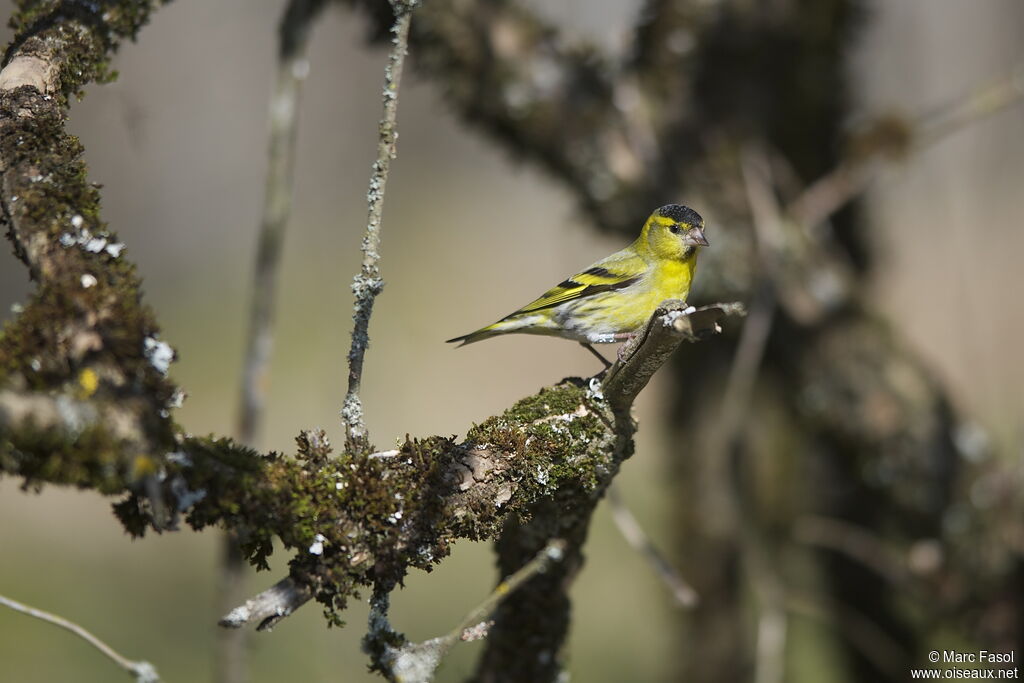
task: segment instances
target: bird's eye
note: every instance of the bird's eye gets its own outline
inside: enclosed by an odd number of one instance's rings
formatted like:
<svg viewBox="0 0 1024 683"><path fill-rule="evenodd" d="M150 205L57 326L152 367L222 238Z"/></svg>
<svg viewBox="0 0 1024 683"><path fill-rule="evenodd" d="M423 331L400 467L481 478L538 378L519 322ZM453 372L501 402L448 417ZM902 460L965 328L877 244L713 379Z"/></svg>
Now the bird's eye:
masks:
<svg viewBox="0 0 1024 683"><path fill-rule="evenodd" d="M681 226L678 224L674 224L669 227L670 232L674 234L679 234L681 231Z"/></svg>

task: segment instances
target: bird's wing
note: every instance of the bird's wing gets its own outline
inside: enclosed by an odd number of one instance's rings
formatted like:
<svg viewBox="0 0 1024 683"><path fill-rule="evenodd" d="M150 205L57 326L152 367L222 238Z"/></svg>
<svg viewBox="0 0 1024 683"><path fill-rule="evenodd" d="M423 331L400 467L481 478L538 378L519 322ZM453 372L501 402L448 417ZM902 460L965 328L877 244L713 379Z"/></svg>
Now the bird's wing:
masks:
<svg viewBox="0 0 1024 683"><path fill-rule="evenodd" d="M546 292L542 296L506 317L507 318L551 308L566 302L613 290L625 288L639 281L647 269L647 265L640 257L628 250L623 250L596 263L585 270L565 280Z"/></svg>

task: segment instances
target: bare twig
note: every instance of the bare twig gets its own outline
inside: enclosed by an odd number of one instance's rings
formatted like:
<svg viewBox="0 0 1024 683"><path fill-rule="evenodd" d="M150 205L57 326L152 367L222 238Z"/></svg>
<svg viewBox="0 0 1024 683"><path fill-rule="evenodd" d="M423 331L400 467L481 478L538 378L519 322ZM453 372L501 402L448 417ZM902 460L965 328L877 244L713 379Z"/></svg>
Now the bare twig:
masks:
<svg viewBox="0 0 1024 683"><path fill-rule="evenodd" d="M664 584L668 587L679 606L689 608L694 607L699 599L696 592L653 543L622 499L617 485L613 483L609 488L606 495L613 520L620 532L632 548L640 554L650 565Z"/></svg>
<svg viewBox="0 0 1024 683"><path fill-rule="evenodd" d="M385 74L383 93L383 115L379 124L377 158L373 165L368 190L368 221L361 247L363 255L361 271L354 279L352 287L355 299L354 326L349 354L348 390L341 412L346 431L348 448L352 451L364 451L368 446L369 440L363 416L360 392L365 352L369 344L368 327L375 299L384 286L379 267L380 233L385 193L391 160L396 156L398 95L404 62L407 51L411 13L416 3L412 1L391 0L397 18L392 29L393 37Z"/></svg>
<svg viewBox="0 0 1024 683"><path fill-rule="evenodd" d="M143 661L132 661L121 655L105 643L81 626L62 617L29 606L0 595L0 604L16 611L61 627L69 631L83 639L113 661L120 667L133 675L138 683L159 683L160 679L156 670L151 663Z"/></svg>
<svg viewBox="0 0 1024 683"><path fill-rule="evenodd" d="M270 588L247 600L244 604L233 609L218 621L220 626L233 629L237 629L249 623L257 623L257 630L269 631L282 619L288 616L311 599L312 595L308 587L298 585L289 577L279 581Z"/></svg>
<svg viewBox="0 0 1024 683"><path fill-rule="evenodd" d="M868 150L868 154L846 159L831 171L815 181L790 205L788 212L800 225L810 227L818 225L863 191L878 169L883 158L904 156L908 153L928 147L975 122L1020 102L1024 97L1024 63L1013 68L1007 75L968 94L935 111L918 116L915 120L903 124L898 134L885 136L899 141L894 145L874 145Z"/></svg>
<svg viewBox="0 0 1024 683"><path fill-rule="evenodd" d="M219 612L229 609L245 597L248 565L240 549L237 535L229 530L223 533L221 540L221 563L219 569L219 582L217 596L217 608ZM220 629L216 635L215 668L214 680L220 683L244 683L249 680L247 649L248 635L247 631Z"/></svg>
<svg viewBox="0 0 1024 683"><path fill-rule="evenodd" d="M870 619L856 609L819 596L814 596L790 589L786 598L786 609L790 612L814 619L834 628L849 640L852 645L881 671L887 671L893 680L900 680L907 670L901 665L911 657L910 653L906 652L904 647Z"/></svg>
<svg viewBox="0 0 1024 683"><path fill-rule="evenodd" d="M781 244L781 214L769 178L770 168L764 155L755 150L746 150L742 157L742 173L754 229L758 273L750 317L741 332L724 393L718 422L711 436L708 459L719 467L727 469L734 460L729 455L742 439L744 415L748 412L776 310L776 299L772 277L775 270L775 255ZM771 558L755 519L742 523L743 491L731 490L724 504L732 525L739 531L742 556L759 601L754 677L755 683L781 683L785 677L784 659L788 625L785 603L785 587ZM719 480L729 489L736 489L735 477L721 471Z"/></svg>
<svg viewBox="0 0 1024 683"><path fill-rule="evenodd" d="M536 575L546 572L551 565L563 559L567 543L559 538L551 541L529 562L513 574L499 583L488 597L464 617L458 626L447 634L418 643L406 642L396 648L386 642L395 636L387 620L388 597L379 595L372 601L368 633L365 647L376 656L375 664L384 670L391 679L405 683L427 683L433 680L434 672L451 647L460 641L475 640L485 637L488 626L487 620L500 603Z"/></svg>
<svg viewBox="0 0 1024 683"><path fill-rule="evenodd" d="M760 600L756 643L754 683L782 683L786 680L785 669L785 651L788 629L788 617L785 607L786 591L774 568L767 568L758 561L752 569L751 574L767 569L767 574L755 579L755 586Z"/></svg>
<svg viewBox="0 0 1024 683"><path fill-rule="evenodd" d="M466 631L486 620L502 600L517 590L526 582L537 574L545 572L554 563L562 560L566 546L566 542L560 539L554 539L530 562L497 585L492 593L486 599L470 612L454 630L442 638L449 640L449 646L459 640L465 639Z"/></svg>
<svg viewBox="0 0 1024 683"><path fill-rule="evenodd" d="M920 132L916 136L914 142L916 147L926 147L982 119L992 115L1020 102L1024 97L1024 63L1019 63L1006 74L974 90L931 113L922 115L919 119Z"/></svg>
<svg viewBox="0 0 1024 683"><path fill-rule="evenodd" d="M910 577L906 562L877 536L865 528L844 520L813 515L806 515L796 520L793 529L794 539L800 542L832 550L843 554L871 569L895 585L903 585Z"/></svg>
<svg viewBox="0 0 1024 683"><path fill-rule="evenodd" d="M755 158L753 151L743 156L743 174L757 242L756 246L761 284L756 287L749 317L741 332L723 395L718 421L709 443L710 461L725 467L729 460L726 456L744 423L743 418L747 412L774 316L776 299L770 279L774 267L772 247L778 243L780 212L763 175L768 170L761 157Z"/></svg>
<svg viewBox="0 0 1024 683"><path fill-rule="evenodd" d="M237 436L242 443L257 448L267 390L268 375L273 339L273 324L284 233L291 213L299 101L303 83L309 69L307 57L309 36L314 21L324 6L324 0L290 0L279 24L279 44L275 83L269 107L268 164L265 186L263 213L259 234L250 307L249 333L240 394ZM244 598L247 562L239 549L237 536L230 531L225 534L222 557L219 605L221 611L229 609ZM247 631L225 629L218 632L216 680L222 683L243 683L249 679L246 662Z"/></svg>
<svg viewBox="0 0 1024 683"><path fill-rule="evenodd" d="M283 236L291 212L295 158L295 145L299 102L302 86L309 69L307 58L308 37L312 24L324 3L319 0L290 0L280 24L277 72L269 109L269 137L268 166L265 184L263 215L259 235L250 310L248 344L244 365L238 431L239 440L255 447L266 394L266 378L272 346L272 332L279 267L281 262Z"/></svg>

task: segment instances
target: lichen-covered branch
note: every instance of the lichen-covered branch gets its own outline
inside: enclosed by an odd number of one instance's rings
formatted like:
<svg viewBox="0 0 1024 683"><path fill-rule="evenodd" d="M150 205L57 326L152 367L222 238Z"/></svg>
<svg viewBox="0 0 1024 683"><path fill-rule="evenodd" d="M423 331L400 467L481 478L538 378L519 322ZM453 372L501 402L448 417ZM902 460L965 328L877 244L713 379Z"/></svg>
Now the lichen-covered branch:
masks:
<svg viewBox="0 0 1024 683"><path fill-rule="evenodd" d="M430 1L418 9L410 37L417 67L441 87L459 115L492 137L515 156L537 163L569 186L592 220L604 228L634 233L637 217L666 202L665 183L652 183L652 176L664 172L660 115L667 109L644 95L635 80L616 79L625 69L588 42L565 40L556 27L521 2L460 3L449 0ZM381 38L393 20L383 3L349 0L371 14Z"/></svg>
<svg viewBox="0 0 1024 683"><path fill-rule="evenodd" d="M384 285L380 272L380 235L386 187L391 161L397 154L397 111L402 73L407 50L412 11L417 4L416 0L392 0L391 4L396 14L391 48L385 73L383 92L383 115L379 123L377 157L372 168L367 197L369 206L367 226L361 246L363 256L360 274L355 276L352 287L355 300L353 319L354 323L348 360L349 364L347 392L341 412L347 435L347 447L351 450L365 450L369 445L360 396L364 358L369 342L368 330L374 302Z"/></svg>
<svg viewBox="0 0 1024 683"><path fill-rule="evenodd" d="M654 312L644 330L622 348L621 359L610 368L599 383L595 378L588 383L588 395L606 407L607 432L591 444L593 448L611 455L595 461L593 488L567 495L571 489L554 490L554 495L537 500L505 521L496 545L500 575L506 576L538 554L550 537L566 539L564 561L543 575L535 577L524 589L501 604L495 615L495 622L473 680L482 682L511 681L556 681L563 674L564 648L570 624L569 588L583 563L582 551L593 512L624 460L632 455L635 424L629 412L634 398L683 340L694 341L722 330L718 323L726 314L741 314L742 308L733 304L711 306L696 310L679 301L666 301Z"/></svg>
<svg viewBox="0 0 1024 683"><path fill-rule="evenodd" d="M22 471L28 479L54 479L111 493L123 484L143 490L175 444L169 410L180 398L165 376L174 351L161 339L153 313L142 302L135 267L121 255L125 247L100 219L98 191L87 180L80 144L63 129L67 98L89 82L107 76L107 60L123 39L134 36L158 2L120 2L99 4L31 2L12 19L17 35L7 52L0 78L0 216L17 256L25 263L38 287L17 318L6 326L0 341L0 459ZM49 464L70 454L78 455L74 468L64 468L57 477Z"/></svg>
<svg viewBox="0 0 1024 683"><path fill-rule="evenodd" d="M563 521L583 521L631 450L633 425L627 404L612 405L608 390L594 390L583 380L569 380L521 401L504 413L471 429L461 444L442 437L408 441L386 457L355 452L328 459L330 448L322 432L306 432L299 438L298 459L248 460L228 444L186 443L190 466L180 470L182 491L203 492L186 517L193 526L221 523L238 531L247 554L256 565L263 565L275 535L298 552L292 561L289 578L227 615L220 623L233 628L252 623L268 628L312 597L325 604L331 617L337 619L348 598L362 586L393 587L410 568L428 568L445 556L453 540L495 538L509 519L551 519L537 510L549 505ZM696 317L693 337L677 336L675 343L718 331L718 315ZM565 536L550 532L522 562L530 560L551 539ZM141 531L146 519L125 515L130 528ZM243 471L221 472L226 460L246 465ZM653 366L635 367L638 372L653 373ZM583 537L567 538L570 550ZM522 563L505 568L510 576Z"/></svg>
<svg viewBox="0 0 1024 683"><path fill-rule="evenodd" d="M1020 640L1019 595L1009 590L1022 565L1005 551L974 557L978 537L1014 536L991 520L1020 519L956 504L984 471L959 457L957 415L940 383L861 298L860 280L872 265L868 234L849 212L833 213L862 186L862 168L844 178L841 137L843 63L857 8L853 0L799 1L766 12L755 3L649 0L638 18L633 51L620 60L567 38L523 4L432 0L419 10L409 34L421 72L441 84L456 111L517 156L538 164L570 189L595 223L608 230L633 231L636 217L684 193L703 206L718 237L701 270L702 297L753 300L767 274L757 258L757 219L744 197L742 150L758 145L787 179L775 190L784 212L767 276L776 298L756 346L759 363L742 395L752 417L729 432L755 428L759 395L768 394L777 431L744 441L724 458L690 449L673 463L682 471L678 491L689 504L676 527L700 560L693 575L702 597L689 643L701 653L694 681L740 679L751 663L743 643L749 614L736 567L737 514L720 514L724 494L742 501L743 520L780 550L792 515L822 514L852 528L874 529L895 545L937 543L940 561L916 580L944 590L942 605L923 599L900 611L883 599L886 577L845 551L814 556L834 621L852 604L902 651L912 652L942 609L966 614L972 605L1009 605L1004 616L989 608L970 613L971 631L985 633L986 623L1011 623L998 635L1005 650ZM439 437L407 441L387 456L370 454L357 400L346 401L347 447L333 460L322 432L301 435L296 458L254 452L225 440L185 438L167 418L177 394L164 375L173 356L140 298L137 278L118 241L99 220L97 192L87 183L79 145L63 129L66 99L90 80L105 77L107 57L123 37L133 36L156 2L24 2L14 21L17 35L0 72L0 208L11 242L40 287L0 340L0 469L35 484L64 482L125 496L116 511L134 534L184 521L197 528L216 523L238 531L246 559L262 567L277 535L294 555L289 577L230 616L230 623L271 625L314 596L336 621L347 599L363 588L389 589L412 567L430 567L459 538L496 538L502 576L524 566L552 537L566 538L565 560L500 605L477 679L550 681L559 675L569 613L566 589L580 566L590 513L632 446L631 400L686 334L684 328L717 311L661 311L600 384L562 383L477 426L459 443ZM714 345L698 363L678 363L675 423L689 444L699 442L701 407L692 397L716 395L733 356ZM354 347L360 365L369 311L381 280L374 255L380 222L372 203ZM850 652L855 676L880 680L908 667L864 658L862 647ZM776 594L761 615L767 634L779 634L777 618L795 596ZM383 37L395 23L395 12L384 3L362 2ZM812 485L791 476L797 459L816 468ZM814 194L814 181L839 168L828 193ZM898 119L878 131L917 140ZM774 496L794 501L786 511L763 505ZM778 673L778 637L767 668ZM1019 514L1008 491L998 504ZM764 459L742 456L771 446ZM758 463L757 490L747 469ZM410 5L397 3L400 21Z"/></svg>
<svg viewBox="0 0 1024 683"><path fill-rule="evenodd" d="M138 494L129 475L111 476L105 482L105 492L129 494L115 509L127 529L137 535L159 525L153 514L157 506L167 511L168 525L180 515L195 530L216 524L235 531L246 559L264 568L276 535L291 552L290 581L277 584L270 600L254 600L225 619L232 626L278 619L311 595L323 604L330 619L337 622L349 598L365 587L395 586L410 568L430 568L447 555L454 540L494 538L518 524L541 526L557 519L559 528L572 532L567 553L578 553L590 512L631 450L633 425L626 404L615 408L604 397L616 389L592 391L583 380L568 380L515 404L511 409L472 428L462 443L439 437L407 441L387 458L359 452L330 457L331 447L322 431L304 432L297 440L297 457L265 456L226 440L179 438L174 452L167 457L157 484ZM93 475L81 465L94 455L91 442L72 442L76 447L57 449L42 458L34 451L18 451L0 461L2 472L34 480L94 486ZM519 564L507 566L504 575L512 574L558 534L550 533ZM71 424L48 430L61 443L71 439ZM718 329L713 317L694 335ZM550 581L558 569L534 581ZM508 627L499 614L496 629ZM639 372L654 372L650 366L637 366Z"/></svg>
<svg viewBox="0 0 1024 683"><path fill-rule="evenodd" d="M3 72L0 76L0 89L6 92L27 85L41 94L57 96L56 106L66 106L67 98L92 81L103 82L110 77L109 60L124 39L133 39L155 9L164 3L159 0L118 0L101 4L73 3L52 1L36 2L21 0L9 23L16 33L3 58Z"/></svg>

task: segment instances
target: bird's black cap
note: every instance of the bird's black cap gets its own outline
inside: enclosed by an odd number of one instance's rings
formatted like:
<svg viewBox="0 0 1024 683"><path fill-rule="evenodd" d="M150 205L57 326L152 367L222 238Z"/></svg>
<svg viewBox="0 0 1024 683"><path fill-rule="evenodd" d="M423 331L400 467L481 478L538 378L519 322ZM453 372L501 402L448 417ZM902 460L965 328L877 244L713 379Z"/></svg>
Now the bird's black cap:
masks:
<svg viewBox="0 0 1024 683"><path fill-rule="evenodd" d="M656 213L662 217L668 218L678 223L682 223L693 226L701 226L703 223L703 218L695 211L683 205L675 204L669 204L658 209Z"/></svg>

